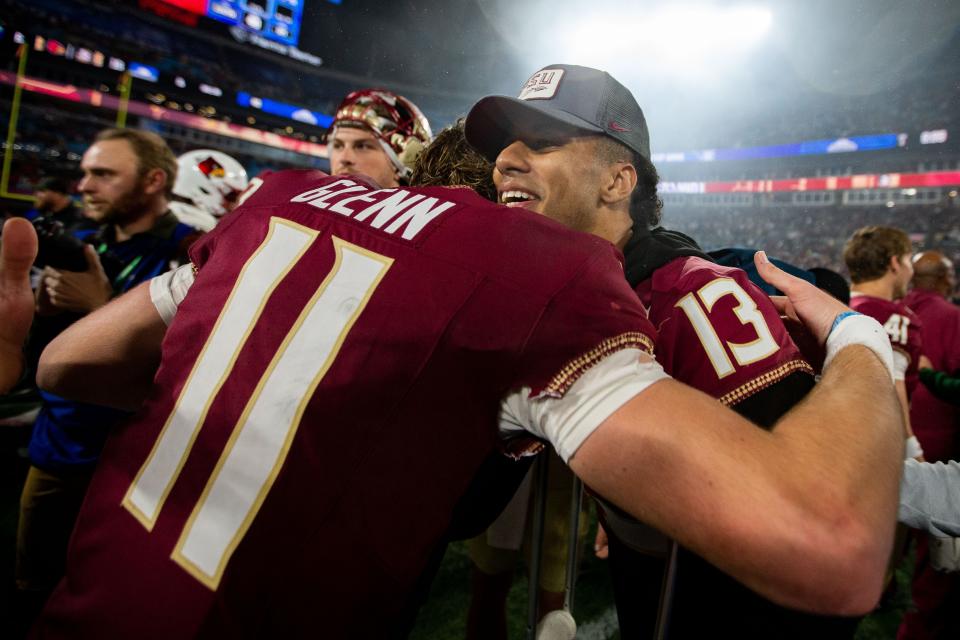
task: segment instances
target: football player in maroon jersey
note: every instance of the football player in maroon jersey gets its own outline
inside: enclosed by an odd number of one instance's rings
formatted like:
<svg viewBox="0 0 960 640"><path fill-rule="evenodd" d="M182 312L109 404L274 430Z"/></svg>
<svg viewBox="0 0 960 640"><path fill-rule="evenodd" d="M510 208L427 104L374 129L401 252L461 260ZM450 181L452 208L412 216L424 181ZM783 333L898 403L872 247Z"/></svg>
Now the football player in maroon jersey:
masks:
<svg viewBox="0 0 960 640"><path fill-rule="evenodd" d="M671 376L713 396L758 424L768 428L814 386L813 370L791 340L772 302L741 270L715 265L689 237L659 227L660 203L657 197L657 173L649 159L649 139L644 117L631 92L605 72L571 65L552 65L537 72L525 85L518 99L491 97L481 100L467 116L467 140L497 162L494 176L502 202L546 214L562 223L602 237L626 251L626 275L658 328L657 359ZM683 637L700 635L708 623L712 634L725 632L740 637L852 637L857 622L802 615L757 596L683 549L678 560L672 631ZM651 637L656 620L663 560L648 554L635 553L628 543L612 536L612 565L623 638ZM610 507L605 508L606 519L616 519L624 531L636 528ZM651 534L642 535L648 548Z"/></svg>
<svg viewBox="0 0 960 640"><path fill-rule="evenodd" d="M27 220L20 218L12 218L4 223L1 239L0 258L0 330L0 393L5 393L13 387L21 376L24 362L22 349L29 330L34 311L34 299L29 280L30 269L37 254L38 242L35 230Z"/></svg>
<svg viewBox="0 0 960 640"><path fill-rule="evenodd" d="M884 326L894 351L896 390L903 410L908 442L908 455L922 460L922 450L911 428L909 402L918 381L918 370L922 356L922 322L902 301L914 272L912 262L912 246L908 236L900 229L881 226L869 226L856 230L844 247L843 257L851 277L851 308L874 318Z"/></svg>
<svg viewBox="0 0 960 640"><path fill-rule="evenodd" d="M416 105L404 97L383 89L366 89L349 93L337 109L333 122L327 134L327 142L332 174L367 175L383 188L395 187L406 183L417 155L430 140L432 135L428 121Z"/></svg>
<svg viewBox="0 0 960 640"><path fill-rule="evenodd" d="M434 546L447 531L453 509L483 461L513 438L545 438L599 495L666 532L777 602L818 611L859 612L874 606L892 534L902 450L896 404L892 397L889 346L879 326L758 257L759 272L791 297L791 306L832 354L815 400L782 417L773 433L761 431L704 395L669 379L649 353L655 335L609 244L521 210L493 206L466 189L376 189L360 180L294 170L269 177L191 251L192 264L160 277L75 324L48 348L41 363L40 384L66 395L143 410L110 439L72 538L68 572L38 624L37 635L166 637L322 633L330 637L388 637ZM836 454L854 440L861 456Z"/></svg>
<svg viewBox="0 0 960 640"><path fill-rule="evenodd" d="M902 302L920 318L924 329L924 338L923 353L931 361L927 367L946 372L960 372L960 309L949 301L956 286L954 263L939 251L931 250L916 254L912 259L914 271L911 290ZM925 386L917 386L911 397L911 419L928 461L943 461L960 458L960 449L957 430L960 425L960 411L934 398Z"/></svg>

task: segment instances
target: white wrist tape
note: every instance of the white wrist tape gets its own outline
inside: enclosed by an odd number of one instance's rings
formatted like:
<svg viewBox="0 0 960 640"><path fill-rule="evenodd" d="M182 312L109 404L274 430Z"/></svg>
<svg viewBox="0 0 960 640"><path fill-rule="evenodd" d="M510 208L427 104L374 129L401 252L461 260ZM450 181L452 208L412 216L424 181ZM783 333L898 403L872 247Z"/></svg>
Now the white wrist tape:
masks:
<svg viewBox="0 0 960 640"><path fill-rule="evenodd" d="M906 445L905 450L905 459L916 458L923 456L923 450L916 436L908 437L905 442Z"/></svg>
<svg viewBox="0 0 960 640"><path fill-rule="evenodd" d="M894 377L893 354L888 335L881 325L874 319L861 314L853 314L842 317L834 326L826 341L826 355L823 369L827 368L834 357L844 348L851 345L860 345L869 348L880 358L890 374L892 381Z"/></svg>

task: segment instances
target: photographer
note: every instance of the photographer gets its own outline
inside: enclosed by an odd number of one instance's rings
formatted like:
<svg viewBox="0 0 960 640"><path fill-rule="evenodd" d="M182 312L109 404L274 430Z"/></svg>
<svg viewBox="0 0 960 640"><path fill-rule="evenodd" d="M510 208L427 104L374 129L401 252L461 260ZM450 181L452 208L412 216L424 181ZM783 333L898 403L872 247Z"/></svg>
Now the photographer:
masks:
<svg viewBox="0 0 960 640"><path fill-rule="evenodd" d="M38 317L34 327L31 351L39 352L47 341L76 319L106 304L111 298L163 272L180 261L197 234L193 228L178 222L167 206L177 171L175 155L158 135L141 131L112 129L101 132L82 158L83 177L78 186L88 216L99 225L83 242L66 233L40 234L45 266L36 293ZM90 477L109 429L126 415L116 410L75 402L41 391L43 402L29 445L30 468L21 498L17 546L16 579L25 624L29 622L61 577L67 543ZM74 269L54 266L68 264Z"/></svg>
<svg viewBox="0 0 960 640"><path fill-rule="evenodd" d="M97 223L83 215L82 210L77 205L71 196L70 182L62 178L52 176L48 176L41 179L37 184L34 191L34 208L26 214L26 218L35 224L56 223L66 232L76 235L81 236L96 229Z"/></svg>

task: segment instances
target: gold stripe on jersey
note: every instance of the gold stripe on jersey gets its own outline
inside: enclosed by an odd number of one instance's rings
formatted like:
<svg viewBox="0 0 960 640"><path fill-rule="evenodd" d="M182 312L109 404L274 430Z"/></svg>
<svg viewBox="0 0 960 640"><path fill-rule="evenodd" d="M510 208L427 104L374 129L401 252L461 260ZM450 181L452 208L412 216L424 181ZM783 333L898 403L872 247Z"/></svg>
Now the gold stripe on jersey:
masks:
<svg viewBox="0 0 960 640"><path fill-rule="evenodd" d="M373 252L332 235L335 254L335 261L329 272L305 305L261 376L232 432L208 480L183 529L170 557L188 573L211 590L217 589L230 559L257 515L280 472L304 414L317 388L336 359L348 335L395 259ZM336 338L325 357L315 363L316 367L297 400L295 411L286 425L277 423L276 427L285 429L282 443L274 453L275 459L268 474L264 478L254 499L247 506L243 519L230 536L219 556L215 570L210 573L188 556L185 550L193 530L227 465L233 451L245 429L255 429L256 425L249 422L265 389L269 388L273 374L278 368L289 346L298 339L301 328L313 318L312 311L342 269L345 250L379 263L380 269L364 291L342 326L329 329L336 331ZM317 331L319 327L306 325L308 331Z"/></svg>
<svg viewBox="0 0 960 640"><path fill-rule="evenodd" d="M184 466L212 404L226 380L255 325L259 320L268 301L279 284L289 273L310 247L319 235L318 231L279 217L271 217L267 235L243 265L237 277L236 283L224 303L211 331L194 364L159 435L146 459L136 474L121 503L148 531L152 531L157 518ZM269 285L259 301L259 305L250 318L242 338L237 342L219 379L213 387L195 419L186 445L179 453L175 469L169 474L156 504L148 514L137 503L135 493L145 475L150 470L170 428L181 408L181 404L211 346L229 308L234 300L250 266L276 236L278 226L284 226L307 235L308 240L296 253L289 256L286 264ZM194 275L199 271L194 263Z"/></svg>
<svg viewBox="0 0 960 640"><path fill-rule="evenodd" d="M747 382L721 397L720 402L726 406L734 405L795 372L802 371L814 375L813 369L806 361L799 359L790 361Z"/></svg>
<svg viewBox="0 0 960 640"><path fill-rule="evenodd" d="M592 367L608 355L624 349L636 348L652 356L654 351L654 343L647 335L641 332L628 332L605 340L596 347L568 363L550 380L541 393L548 395L562 397L577 380Z"/></svg>

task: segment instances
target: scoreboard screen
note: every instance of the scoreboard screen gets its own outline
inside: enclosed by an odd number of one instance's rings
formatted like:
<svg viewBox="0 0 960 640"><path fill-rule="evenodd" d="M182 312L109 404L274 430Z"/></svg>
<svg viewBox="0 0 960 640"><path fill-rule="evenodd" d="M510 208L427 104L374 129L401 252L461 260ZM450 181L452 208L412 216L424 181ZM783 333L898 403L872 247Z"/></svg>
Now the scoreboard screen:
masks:
<svg viewBox="0 0 960 640"><path fill-rule="evenodd" d="M287 45L296 46L299 38L304 0L161 0L166 3L195 14L207 17Z"/></svg>

